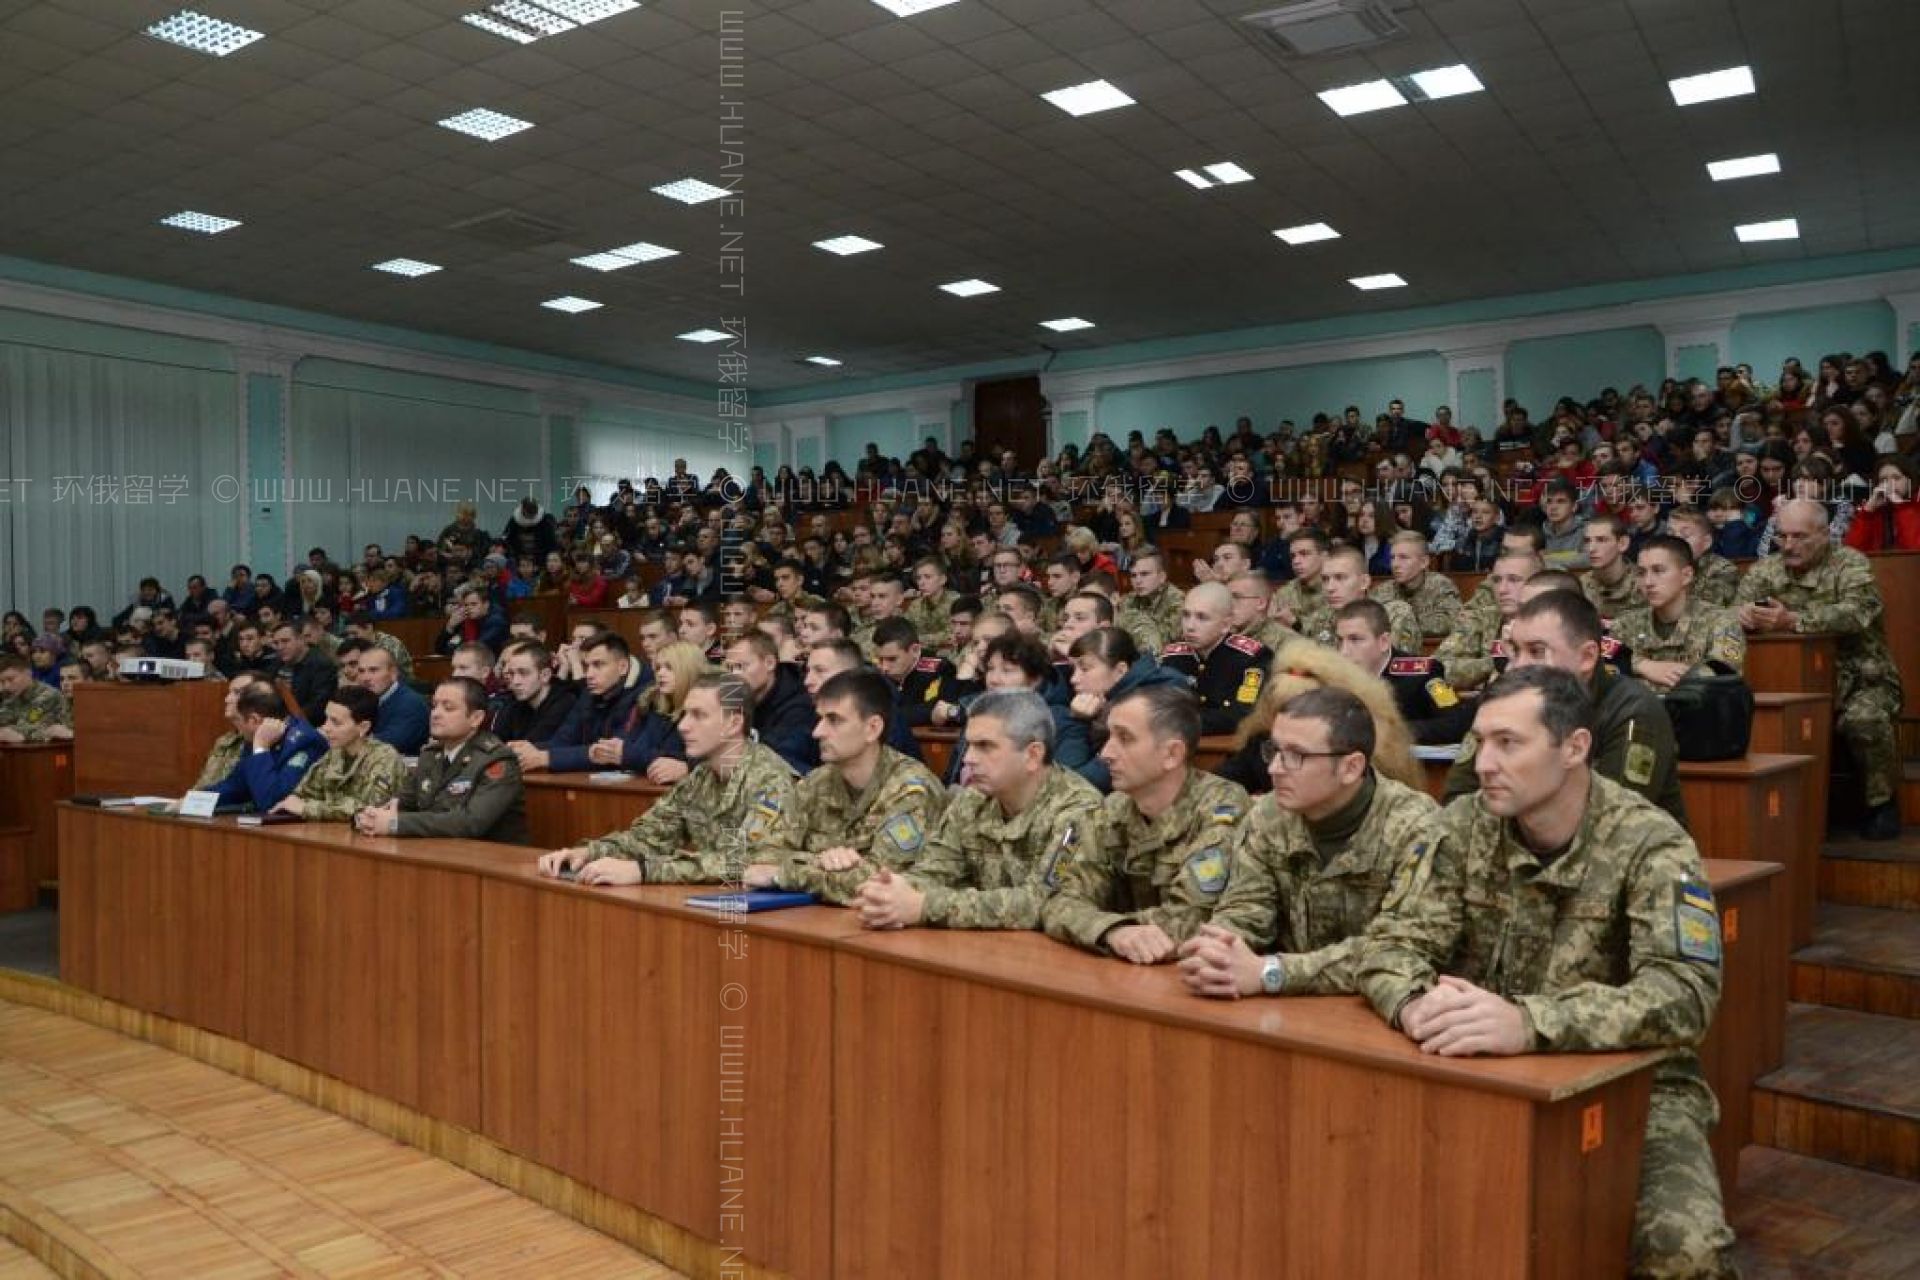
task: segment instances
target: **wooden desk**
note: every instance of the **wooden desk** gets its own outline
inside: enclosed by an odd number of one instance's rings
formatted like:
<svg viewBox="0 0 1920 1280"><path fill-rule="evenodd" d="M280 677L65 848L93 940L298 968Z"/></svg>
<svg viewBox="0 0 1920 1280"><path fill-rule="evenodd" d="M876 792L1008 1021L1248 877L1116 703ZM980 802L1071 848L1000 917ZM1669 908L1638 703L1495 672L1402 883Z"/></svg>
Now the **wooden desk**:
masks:
<svg viewBox="0 0 1920 1280"><path fill-rule="evenodd" d="M1720 1122L1711 1139L1724 1194L1730 1198L1736 1184L1739 1151L1753 1138L1751 1084L1783 1063L1788 983L1788 949L1784 915L1787 883L1778 863L1710 860L1705 865L1719 908L1723 945L1722 995L1716 1017L1700 1050L1703 1069L1720 1105Z"/></svg>
<svg viewBox="0 0 1920 1280"><path fill-rule="evenodd" d="M1705 859L1757 858L1787 867L1786 932L1794 947L1810 944L1818 892L1819 843L1808 843L1804 815L1810 774L1817 762L1808 756L1750 753L1745 759L1719 762L1681 762L1679 770L1689 830Z"/></svg>
<svg viewBox="0 0 1920 1280"><path fill-rule="evenodd" d="M60 811L68 878L62 894L61 967L66 982L123 1003L227 1035L488 1138L700 1238L739 1248L750 1261L797 1276L831 1276L831 1183L821 1169L832 1139L831 940L858 928L849 912L815 907L725 921L683 905L687 888L584 889L535 874L532 852L477 842L356 838L342 824L257 828L65 806ZM674 1265L713 1273L724 1252L697 1245ZM723 1216L733 1173L746 1203L739 1220Z"/></svg>
<svg viewBox="0 0 1920 1280"><path fill-rule="evenodd" d="M590 623L621 636L634 654L643 652L639 634L640 617L644 611L636 609L624 610L610 608L589 610L569 608L565 612L565 630L557 640L550 636L554 647L563 642L574 626Z"/></svg>
<svg viewBox="0 0 1920 1280"><path fill-rule="evenodd" d="M1869 554L1884 606L1884 622L1888 641L1896 666L1902 673L1904 702L1901 714L1904 719L1920 719L1920 551L1890 551Z"/></svg>
<svg viewBox="0 0 1920 1280"><path fill-rule="evenodd" d="M1354 997L1222 1003L1190 997L1171 968L1139 969L1071 950L1035 933L972 935L928 930L840 939L835 958L835 1097L833 1160L836 1277L1273 1275L1287 1277L1594 1275L1622 1269L1634 1201L1653 1053L1466 1061L1426 1058ZM1582 1154L1583 1116L1597 1145Z"/></svg>
<svg viewBox="0 0 1920 1280"><path fill-rule="evenodd" d="M945 779L955 750L959 748L961 736L959 730L929 727L913 727L912 733L920 748L923 762L936 778Z"/></svg>
<svg viewBox="0 0 1920 1280"><path fill-rule="evenodd" d="M196 780L214 741L229 728L224 715L225 683L220 681L184 681L168 683L81 683L74 697L74 790L81 793L183 795Z"/></svg>
<svg viewBox="0 0 1920 1280"><path fill-rule="evenodd" d="M1824 844L1833 758L1831 742L1833 726L1832 699L1826 695L1806 693L1756 692L1750 752L1801 755L1812 756L1816 763L1807 776L1805 813L1808 840L1815 848Z"/></svg>
<svg viewBox="0 0 1920 1280"><path fill-rule="evenodd" d="M1831 634L1800 634L1772 633L1768 634L1749 634L1745 674L1750 687L1756 691L1824 694L1832 698L1835 690L1834 665L1837 641Z"/></svg>
<svg viewBox="0 0 1920 1280"><path fill-rule="evenodd" d="M430 653L423 655L416 655L414 662L414 680L432 685L449 678L451 674L451 658Z"/></svg>
<svg viewBox="0 0 1920 1280"><path fill-rule="evenodd" d="M642 777L620 782L594 782L588 773L535 773L524 776L527 818L532 846L542 849L565 848L628 827L670 789L653 783Z"/></svg>
<svg viewBox="0 0 1920 1280"><path fill-rule="evenodd" d="M1204 772L1213 772L1237 751L1234 734L1210 735L1201 737L1194 759L1194 767Z"/></svg>
<svg viewBox="0 0 1920 1280"><path fill-rule="evenodd" d="M35 904L40 885L57 880L59 873L56 804L74 793L74 742L0 744L0 830L9 833L8 843L0 849L0 912L26 910Z"/></svg>
<svg viewBox="0 0 1920 1280"><path fill-rule="evenodd" d="M426 615L375 621L373 625L379 630L392 635L404 644L417 664L421 658L434 655L437 651L438 640L445 628L447 618L443 615Z"/></svg>

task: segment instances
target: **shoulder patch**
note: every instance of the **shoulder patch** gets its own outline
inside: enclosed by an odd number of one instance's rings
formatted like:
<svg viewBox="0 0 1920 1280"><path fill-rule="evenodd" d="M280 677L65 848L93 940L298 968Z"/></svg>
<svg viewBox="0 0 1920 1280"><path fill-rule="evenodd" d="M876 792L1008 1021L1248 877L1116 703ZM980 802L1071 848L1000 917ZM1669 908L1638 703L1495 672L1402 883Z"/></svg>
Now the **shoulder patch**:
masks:
<svg viewBox="0 0 1920 1280"><path fill-rule="evenodd" d="M1657 758L1654 748L1647 743L1631 742L1627 747L1623 771L1625 781L1632 785L1643 787L1649 785L1653 779Z"/></svg>
<svg viewBox="0 0 1920 1280"><path fill-rule="evenodd" d="M923 795L928 793L928 788L926 782L919 778L909 778L901 784L902 793L906 795Z"/></svg>
<svg viewBox="0 0 1920 1280"><path fill-rule="evenodd" d="M919 824L911 814L902 813L891 818L882 826L882 831L897 850L903 853L912 853L918 851L924 842L924 834Z"/></svg>
<svg viewBox="0 0 1920 1280"><path fill-rule="evenodd" d="M1264 673L1260 667L1254 666L1247 669L1234 696L1235 701L1244 705L1252 705L1258 701Z"/></svg>
<svg viewBox="0 0 1920 1280"><path fill-rule="evenodd" d="M287 766L291 768L304 768L309 762L309 756L304 750L293 755L287 762Z"/></svg>
<svg viewBox="0 0 1920 1280"><path fill-rule="evenodd" d="M1056 845L1044 862L1042 872L1043 883L1050 890L1057 890L1060 886L1062 873L1072 864L1078 842L1077 822L1069 822Z"/></svg>
<svg viewBox="0 0 1920 1280"><path fill-rule="evenodd" d="M769 817L777 816L781 810L779 797L770 791L762 791L756 795L753 805L754 810Z"/></svg>
<svg viewBox="0 0 1920 1280"><path fill-rule="evenodd" d="M1600 644L1601 655L1609 660L1616 658L1620 652L1622 647L1621 642L1611 634L1604 634Z"/></svg>
<svg viewBox="0 0 1920 1280"><path fill-rule="evenodd" d="M1676 889L1675 920L1677 950L1683 958L1717 965L1721 959L1721 934L1717 912L1710 888L1702 879L1690 876L1680 882Z"/></svg>
<svg viewBox="0 0 1920 1280"><path fill-rule="evenodd" d="M1388 675L1406 675L1423 676L1435 674L1440 666L1435 659L1428 657L1399 657L1391 660L1388 667Z"/></svg>
<svg viewBox="0 0 1920 1280"><path fill-rule="evenodd" d="M1235 633L1227 635L1223 641L1224 645L1251 656L1259 656L1269 652L1261 642L1250 637Z"/></svg>
<svg viewBox="0 0 1920 1280"><path fill-rule="evenodd" d="M484 771L484 776L491 781L499 781L505 777L507 772L505 761L496 761L488 766Z"/></svg>
<svg viewBox="0 0 1920 1280"><path fill-rule="evenodd" d="M1214 824L1230 826L1238 822L1241 816L1241 809L1236 805L1229 804L1213 807L1210 816L1210 821Z"/></svg>
<svg viewBox="0 0 1920 1280"><path fill-rule="evenodd" d="M927 656L917 661L914 670L921 673L935 673L940 671L943 660L936 656Z"/></svg>
<svg viewBox="0 0 1920 1280"><path fill-rule="evenodd" d="M1454 689L1443 677L1437 675L1426 683L1426 692L1433 703L1438 709L1447 710L1459 705L1459 694Z"/></svg>
<svg viewBox="0 0 1920 1280"><path fill-rule="evenodd" d="M1221 847L1213 846L1187 857L1185 868L1195 887L1199 892L1210 897L1218 895L1226 888L1229 875L1229 865Z"/></svg>

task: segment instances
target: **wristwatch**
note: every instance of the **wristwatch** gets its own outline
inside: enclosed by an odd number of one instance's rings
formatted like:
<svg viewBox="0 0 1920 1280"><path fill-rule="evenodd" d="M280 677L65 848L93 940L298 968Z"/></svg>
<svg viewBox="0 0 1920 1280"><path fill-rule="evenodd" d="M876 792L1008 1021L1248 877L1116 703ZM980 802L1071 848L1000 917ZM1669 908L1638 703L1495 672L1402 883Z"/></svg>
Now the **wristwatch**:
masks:
<svg viewBox="0 0 1920 1280"><path fill-rule="evenodd" d="M1261 992L1269 996L1280 995L1283 989L1283 971L1279 955L1269 955L1263 963L1260 980Z"/></svg>

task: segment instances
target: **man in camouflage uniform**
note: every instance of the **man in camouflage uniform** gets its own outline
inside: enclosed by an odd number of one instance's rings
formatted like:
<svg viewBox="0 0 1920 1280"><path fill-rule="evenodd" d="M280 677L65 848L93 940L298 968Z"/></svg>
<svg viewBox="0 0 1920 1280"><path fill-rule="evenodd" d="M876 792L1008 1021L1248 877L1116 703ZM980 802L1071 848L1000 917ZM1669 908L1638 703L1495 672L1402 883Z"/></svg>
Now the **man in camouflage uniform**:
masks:
<svg viewBox="0 0 1920 1280"><path fill-rule="evenodd" d="M1276 653L1288 641L1299 638L1298 634L1267 614L1274 591L1263 574L1254 569L1233 575L1225 584L1232 595L1232 626L1234 633L1255 641Z"/></svg>
<svg viewBox="0 0 1920 1280"><path fill-rule="evenodd" d="M1332 630L1328 619L1333 611L1326 601L1321 576L1325 558L1331 546L1326 534L1317 528L1303 528L1289 537L1289 553L1294 577L1275 592L1274 617L1305 636L1317 636Z"/></svg>
<svg viewBox="0 0 1920 1280"><path fill-rule="evenodd" d="M72 711L65 696L35 678L29 660L13 655L0 656L0 742L17 743L72 739Z"/></svg>
<svg viewBox="0 0 1920 1280"><path fill-rule="evenodd" d="M1181 634L1180 618L1184 594L1168 582L1163 555L1157 551L1142 551L1133 557L1128 572L1130 591L1116 607L1116 625L1133 636L1141 653L1155 653L1171 639Z"/></svg>
<svg viewBox="0 0 1920 1280"><path fill-rule="evenodd" d="M1334 616L1346 606L1369 598L1370 582L1365 556L1358 548L1341 545L1326 556L1321 577L1328 611L1324 616L1324 631L1309 634L1311 638L1330 648L1338 648ZM1412 608L1402 601L1390 600L1381 605L1387 616L1393 646L1402 653L1419 654L1423 646L1421 630Z"/></svg>
<svg viewBox="0 0 1920 1280"><path fill-rule="evenodd" d="M1045 700L1029 689L988 691L971 706L965 729L965 761L970 777L968 788L954 796L909 873L900 876L883 868L860 887L853 901L866 928L896 928L924 924L953 928L1032 929L1040 924L1044 905L1077 859L1096 856L1101 795L1080 776L1051 762L1055 722Z"/></svg>
<svg viewBox="0 0 1920 1280"><path fill-rule="evenodd" d="M1373 588L1371 596L1382 603L1399 600L1412 610L1422 637L1443 637L1452 632L1462 609L1462 603L1458 588L1451 579L1430 569L1431 558L1426 537L1417 530L1403 530L1392 537L1390 545L1391 579Z"/></svg>
<svg viewBox="0 0 1920 1280"><path fill-rule="evenodd" d="M232 727L214 743L192 788L196 790L212 788L230 775L250 747L250 740L241 727L241 718L237 706L237 695L250 683L260 677L256 672L242 669L228 681L223 707L225 718Z"/></svg>
<svg viewBox="0 0 1920 1280"><path fill-rule="evenodd" d="M1376 920L1355 961L1356 985L1382 1016L1429 1052L1449 1056L1674 1049L1655 1070L1629 1259L1594 1259L1595 1274L1621 1264L1636 1278L1733 1276L1732 1243L1708 1139L1718 1109L1695 1052L1717 1008L1721 983L1720 929L1714 902L1695 843L1669 816L1588 768L1593 733L1590 701L1575 677L1536 665L1504 675L1481 700L1475 730L1488 744L1477 760L1481 790L1449 806L1440 817L1433 850L1408 877L1407 892Z"/></svg>
<svg viewBox="0 0 1920 1280"><path fill-rule="evenodd" d="M397 796L407 784L408 767L394 746L371 737L379 710L379 699L372 691L353 686L340 686L329 700L320 730L329 750L303 775L293 794L276 803L272 810L300 815L309 821L346 822L362 809L383 805Z"/></svg>
<svg viewBox="0 0 1920 1280"><path fill-rule="evenodd" d="M1181 948L1183 979L1196 994L1233 998L1256 995L1345 993L1354 990L1352 966L1361 938L1389 895L1402 892L1431 853L1437 805L1429 796L1376 774L1371 765L1376 726L1364 703L1347 690L1329 687L1298 695L1276 716L1268 741L1273 791L1256 802L1235 843L1229 881L1203 931Z"/></svg>
<svg viewBox="0 0 1920 1280"><path fill-rule="evenodd" d="M1743 672L1747 648L1745 635L1734 612L1696 599L1692 589L1696 580L1692 551L1686 542L1672 535L1653 535L1644 542L1637 555L1640 585L1647 605L1627 611L1614 620L1613 637L1632 651L1632 674L1658 690L1670 689L1683 677L1711 663L1738 673Z"/></svg>
<svg viewBox="0 0 1920 1280"><path fill-rule="evenodd" d="M884 745L895 710L890 682L873 672L855 669L830 677L813 696L818 719L813 734L824 763L802 778L742 878L750 889L769 886L811 892L831 902L846 904L864 881L882 867L895 872L909 870L945 809L947 796L938 779L922 764Z"/></svg>
<svg viewBox="0 0 1920 1280"><path fill-rule="evenodd" d="M528 840L523 785L516 756L506 744L482 728L489 713L487 693L478 680L453 676L437 685L430 706L430 740L393 801L360 809L353 819L361 834L487 840L522 845Z"/></svg>
<svg viewBox="0 0 1920 1280"><path fill-rule="evenodd" d="M912 572L916 595L905 607L904 616L913 623L927 652L936 654L947 648L950 640L950 609L959 596L948 588L948 572L944 561L937 556L926 556L915 562Z"/></svg>
<svg viewBox="0 0 1920 1280"><path fill-rule="evenodd" d="M1512 622L1513 669L1546 664L1574 674L1588 691L1593 710L1594 742L1589 758L1595 772L1641 794L1684 825L1686 818L1678 770L1677 744L1671 722L1661 701L1642 683L1622 674L1601 659L1604 631L1591 604L1569 589L1556 589L1535 596L1522 606ZM1479 784L1476 769L1477 735L1469 732L1446 782L1445 795L1450 800L1470 792Z"/></svg>
<svg viewBox="0 0 1920 1280"><path fill-rule="evenodd" d="M579 869L579 883L613 885L647 883L723 884L738 881L791 802L794 789L793 771L779 754L748 737L754 709L750 690L741 678L727 674L708 674L696 680L686 699L679 727L693 770L626 830L540 856L539 869L548 876Z"/></svg>
<svg viewBox="0 0 1920 1280"><path fill-rule="evenodd" d="M1489 682L1497 672L1499 661L1508 657L1505 631L1521 603L1521 591L1528 579L1543 568L1538 555L1531 551L1503 551L1483 584L1492 607L1482 609L1470 601L1460 614L1457 629L1443 640L1432 656L1441 663L1449 682L1457 688L1477 688Z"/></svg>
<svg viewBox="0 0 1920 1280"><path fill-rule="evenodd" d="M403 680L414 680L413 659L406 645L397 637L378 628L371 614L357 613L349 617L346 628L348 638L362 640L391 654L394 659Z"/></svg>
<svg viewBox="0 0 1920 1280"><path fill-rule="evenodd" d="M1691 594L1693 598L1715 607L1730 607L1734 605L1742 575L1735 563L1713 551L1714 533L1712 523L1704 513L1694 508L1681 508L1672 512L1667 519L1668 531L1686 543L1693 553L1694 579Z"/></svg>
<svg viewBox="0 0 1920 1280"><path fill-rule="evenodd" d="M1171 960L1177 945L1197 932L1217 896L1227 884L1232 842L1250 801L1238 783L1191 767L1200 737L1200 709L1192 692L1174 684L1136 686L1107 707L1108 738L1099 755L1110 771L1114 793L1107 797L1100 813L1097 852L1074 860L1063 875L1060 892L1047 902L1042 921L1050 936L1145 965Z"/></svg>
<svg viewBox="0 0 1920 1280"><path fill-rule="evenodd" d="M1628 533L1622 521L1616 516L1598 515L1589 520L1584 538L1584 544L1589 567L1581 577L1582 591L1604 620L1611 620L1627 610L1645 605L1633 567L1627 557Z"/></svg>
<svg viewBox="0 0 1920 1280"><path fill-rule="evenodd" d="M1737 614L1742 625L1752 633L1830 633L1838 636L1835 667L1836 729L1862 773L1867 810L1861 833L1874 840L1898 838L1900 827L1897 798L1900 765L1893 725L1902 705L1902 680L1888 649L1884 624L1884 603L1869 560L1856 549L1830 544L1826 509L1816 501L1796 498L1777 507L1779 552L1754 564L1741 581Z"/></svg>
<svg viewBox="0 0 1920 1280"><path fill-rule="evenodd" d="M805 591L805 567L800 561L788 559L781 562L774 570L773 575L776 599L767 606L763 616L770 618L785 618L791 623L797 623L798 614L826 603L823 599Z"/></svg>

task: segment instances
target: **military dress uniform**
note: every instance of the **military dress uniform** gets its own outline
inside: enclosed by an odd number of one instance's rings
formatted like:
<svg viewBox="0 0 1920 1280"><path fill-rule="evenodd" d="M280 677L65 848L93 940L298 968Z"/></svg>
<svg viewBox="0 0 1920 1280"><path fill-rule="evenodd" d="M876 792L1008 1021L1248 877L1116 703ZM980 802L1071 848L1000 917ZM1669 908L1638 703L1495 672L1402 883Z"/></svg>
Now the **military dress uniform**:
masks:
<svg viewBox="0 0 1920 1280"><path fill-rule="evenodd" d="M1580 827L1569 847L1545 862L1526 847L1512 823L1489 813L1477 795L1453 802L1439 818L1434 853L1415 871L1407 893L1389 907L1361 945L1355 968L1359 991L1395 1027L1407 1002L1431 989L1440 973L1457 975L1521 1007L1533 1051L1595 1052L1666 1047L1679 1051L1655 1068L1630 1262L1632 1276L1699 1277L1731 1275L1729 1231L1708 1139L1718 1109L1695 1052L1717 1008L1721 984L1720 929L1714 902L1695 843L1668 815L1604 777L1594 775Z"/></svg>
<svg viewBox="0 0 1920 1280"><path fill-rule="evenodd" d="M956 670L950 661L936 656L923 656L897 687L897 698L902 718L909 727L931 725L932 709L940 700L953 700Z"/></svg>
<svg viewBox="0 0 1920 1280"><path fill-rule="evenodd" d="M996 800L969 788L953 794L937 827L921 850L908 877L924 891L923 920L925 924L955 928L1032 929L1040 925L1044 903L1062 884L1064 875L1078 858L1098 856L1098 827L1103 796L1078 774L1052 764L1029 805L1018 814L1006 816Z"/></svg>
<svg viewBox="0 0 1920 1280"><path fill-rule="evenodd" d="M362 808L382 806L399 794L407 782L408 769L397 750L385 742L369 738L355 755L332 749L305 773L293 794L303 801L302 816L310 821L348 821Z"/></svg>
<svg viewBox="0 0 1920 1280"><path fill-rule="evenodd" d="M958 595L950 590L943 590L938 596L931 598L916 597L905 605L904 616L913 623L924 648L929 653L946 649L950 641L951 625L950 610Z"/></svg>
<svg viewBox="0 0 1920 1280"><path fill-rule="evenodd" d="M1631 609L1645 606L1645 599L1639 587L1636 574L1629 567L1615 583L1610 585L1602 581L1593 569L1581 574L1581 588L1586 599L1592 603L1602 618L1610 620Z"/></svg>
<svg viewBox="0 0 1920 1280"><path fill-rule="evenodd" d="M1462 603L1457 586L1442 574L1429 570L1408 588L1391 579L1374 587L1369 597L1385 605L1393 601L1404 603L1413 611L1421 637L1442 637L1451 632L1462 609Z"/></svg>
<svg viewBox="0 0 1920 1280"><path fill-rule="evenodd" d="M1208 734L1230 733L1257 703L1272 654L1267 647L1247 637L1229 633L1204 656L1184 641L1168 645L1160 657L1161 664L1190 678L1201 705L1202 732Z"/></svg>
<svg viewBox="0 0 1920 1280"><path fill-rule="evenodd" d="M836 767L827 764L810 772L795 785L791 803L784 807L754 859L776 865L776 884L783 889L809 892L840 905L850 901L861 884L881 867L899 873L910 869L947 806L947 793L938 780L923 764L884 746L868 785L854 793ZM818 853L843 846L861 853L863 862L844 872L826 872L815 865Z"/></svg>
<svg viewBox="0 0 1920 1280"><path fill-rule="evenodd" d="M1409 655L1395 651L1380 674L1394 694L1396 704L1418 744L1458 743L1471 727L1473 711L1462 699L1446 678L1442 664L1434 657Z"/></svg>
<svg viewBox="0 0 1920 1280"><path fill-rule="evenodd" d="M1737 673L1743 672L1747 649L1746 637L1734 612L1690 596L1680 617L1671 624L1663 623L1645 606L1626 611L1615 620L1613 630L1615 640L1629 647L1636 659L1684 663L1690 670L1716 662Z"/></svg>
<svg viewBox="0 0 1920 1280"><path fill-rule="evenodd" d="M416 765L399 789L398 835L478 839L513 844L528 843L523 786L516 755L493 734L477 732L449 755L440 743L431 741L422 749Z"/></svg>
<svg viewBox="0 0 1920 1280"><path fill-rule="evenodd" d="M740 745L741 758L725 779L704 760L628 828L587 842L588 861L611 857L640 862L644 881L651 883L726 883L737 881L747 864L759 860L758 853L794 796L794 771L779 754L755 740Z"/></svg>
<svg viewBox="0 0 1920 1280"><path fill-rule="evenodd" d="M1742 575L1738 567L1731 561L1715 552L1709 552L1694 561L1695 576L1690 594L1695 598L1715 606L1726 607L1734 605Z"/></svg>
<svg viewBox="0 0 1920 1280"><path fill-rule="evenodd" d="M1332 610L1327 602L1323 586L1316 582L1309 585L1296 578L1282 585L1275 593L1276 606L1291 610L1294 617L1293 625L1302 635L1315 636L1332 632Z"/></svg>
<svg viewBox="0 0 1920 1280"><path fill-rule="evenodd" d="M1836 728L1863 772L1866 804L1873 807L1894 799L1901 766L1892 725L1902 706L1902 679L1889 651L1885 632L1883 600L1868 558L1853 548L1834 545L1812 566L1798 576L1791 573L1777 556L1761 559L1743 576L1737 600L1743 604L1772 599L1798 614L1797 630L1802 633L1832 633L1838 636L1835 669Z"/></svg>
<svg viewBox="0 0 1920 1280"><path fill-rule="evenodd" d="M1232 844L1251 803L1243 787L1218 775L1191 769L1168 810L1151 820L1139 812L1131 796L1117 792L1106 797L1100 815L1097 851L1072 860L1061 878L1060 892L1046 902L1042 922L1048 935L1093 950L1105 950L1104 938L1116 927L1154 924L1177 943L1195 935L1228 881Z"/></svg>
<svg viewBox="0 0 1920 1280"><path fill-rule="evenodd" d="M250 748L250 741L237 731L229 730L214 743L192 788L198 790L211 788L229 776Z"/></svg>
<svg viewBox="0 0 1920 1280"><path fill-rule="evenodd" d="M1350 834L1323 850L1306 818L1282 808L1270 793L1258 799L1234 844L1228 885L1213 908L1211 922L1241 935L1255 952L1280 954L1283 992L1290 994L1335 994L1353 991L1353 966L1361 938L1391 892L1405 889L1420 862L1431 856L1438 804L1424 793L1372 773L1346 815Z"/></svg>
<svg viewBox="0 0 1920 1280"><path fill-rule="evenodd" d="M11 728L19 732L24 742L41 742L47 740L47 730L56 726L72 728L71 710L67 698L55 689L35 678L24 692L16 696L0 696L0 728Z"/></svg>
<svg viewBox="0 0 1920 1280"><path fill-rule="evenodd" d="M1669 716L1660 700L1645 684L1603 663L1597 667L1588 691L1594 702L1594 741L1590 758L1595 772L1643 796L1684 825L1686 817L1678 770L1677 743ZM1479 783L1472 762L1478 740L1471 731L1463 741L1459 757L1447 776L1445 795L1448 800L1478 791Z"/></svg>

